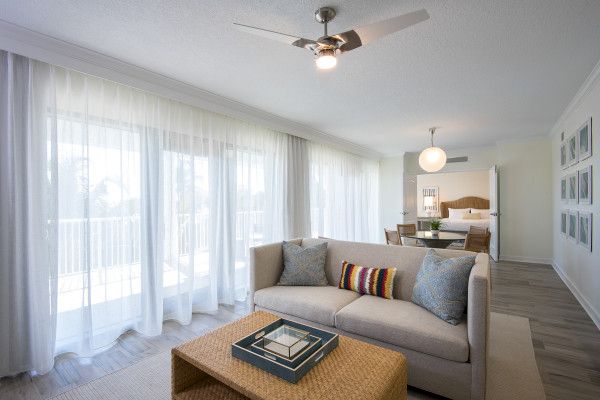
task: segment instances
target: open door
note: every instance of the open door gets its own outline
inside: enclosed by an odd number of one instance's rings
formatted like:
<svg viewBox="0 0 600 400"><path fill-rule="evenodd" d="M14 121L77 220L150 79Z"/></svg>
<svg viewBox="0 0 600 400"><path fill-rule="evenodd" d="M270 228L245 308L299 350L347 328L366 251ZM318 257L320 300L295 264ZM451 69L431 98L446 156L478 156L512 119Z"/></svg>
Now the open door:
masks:
<svg viewBox="0 0 600 400"><path fill-rule="evenodd" d="M403 202L402 219L401 223L405 224L412 223L417 224L417 176L413 174L405 174L403 178Z"/></svg>
<svg viewBox="0 0 600 400"><path fill-rule="evenodd" d="M499 214L500 216L498 197L498 173L497 168L494 164L489 170L490 198L490 235L491 233L490 242L490 255L494 261L498 261L499 255Z"/></svg>

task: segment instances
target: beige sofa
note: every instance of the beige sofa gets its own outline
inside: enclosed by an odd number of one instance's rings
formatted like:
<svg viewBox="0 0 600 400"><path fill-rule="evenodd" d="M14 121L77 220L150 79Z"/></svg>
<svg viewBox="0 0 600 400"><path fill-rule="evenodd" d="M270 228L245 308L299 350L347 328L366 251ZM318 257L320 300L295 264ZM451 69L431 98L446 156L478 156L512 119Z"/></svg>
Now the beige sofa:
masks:
<svg viewBox="0 0 600 400"><path fill-rule="evenodd" d="M395 246L317 239L299 239L290 241L306 248L327 240L328 246L326 273L330 287L276 286L283 269L282 242L251 248L251 296L255 309L269 311L287 318L339 333L402 352L408 359L409 385L453 399L485 399L485 389L490 289L489 260L486 254L478 254L469 279L467 315L465 320L455 327L410 301L416 277L427 249L407 246ZM337 288L341 272L341 264L343 260L366 266L397 267L392 300L366 295L361 296L354 292ZM467 252L459 250L437 250L445 256L458 256Z"/></svg>

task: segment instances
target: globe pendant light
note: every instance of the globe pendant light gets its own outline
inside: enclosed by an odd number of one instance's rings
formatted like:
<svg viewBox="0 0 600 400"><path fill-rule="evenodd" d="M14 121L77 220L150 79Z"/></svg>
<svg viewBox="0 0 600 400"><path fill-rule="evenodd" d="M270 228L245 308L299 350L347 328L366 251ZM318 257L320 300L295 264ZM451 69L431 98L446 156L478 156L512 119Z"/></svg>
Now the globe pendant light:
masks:
<svg viewBox="0 0 600 400"><path fill-rule="evenodd" d="M433 136L435 132L436 128L434 127L429 129L431 136L431 147L424 149L421 153L419 157L419 164L422 169L428 172L434 172L438 171L442 169L446 163L446 154L444 150L438 147L434 147L433 142Z"/></svg>

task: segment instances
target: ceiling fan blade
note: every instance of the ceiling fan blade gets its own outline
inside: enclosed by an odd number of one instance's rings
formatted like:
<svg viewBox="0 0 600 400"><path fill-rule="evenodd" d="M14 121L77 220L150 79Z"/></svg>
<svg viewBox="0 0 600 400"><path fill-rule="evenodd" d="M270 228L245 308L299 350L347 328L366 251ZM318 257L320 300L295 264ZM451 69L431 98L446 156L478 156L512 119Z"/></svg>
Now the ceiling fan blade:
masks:
<svg viewBox="0 0 600 400"><path fill-rule="evenodd" d="M332 36L339 38L345 42L339 49L344 52L354 49L382 37L409 27L416 24L424 21L430 18L429 13L424 9L423 9L371 24Z"/></svg>
<svg viewBox="0 0 600 400"><path fill-rule="evenodd" d="M263 37L281 42L295 46L312 50L318 43L312 40L274 31L256 27L241 24L237 23L233 23L237 28L243 31Z"/></svg>

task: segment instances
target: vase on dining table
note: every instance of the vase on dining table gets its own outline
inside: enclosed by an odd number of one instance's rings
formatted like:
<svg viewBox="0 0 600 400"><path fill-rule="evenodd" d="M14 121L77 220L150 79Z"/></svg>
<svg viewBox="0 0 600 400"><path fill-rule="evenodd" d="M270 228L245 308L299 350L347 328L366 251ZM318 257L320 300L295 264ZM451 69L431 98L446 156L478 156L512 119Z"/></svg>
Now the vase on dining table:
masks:
<svg viewBox="0 0 600 400"><path fill-rule="evenodd" d="M431 232L432 236L438 236L440 231L438 230L433 230L432 228Z"/></svg>

